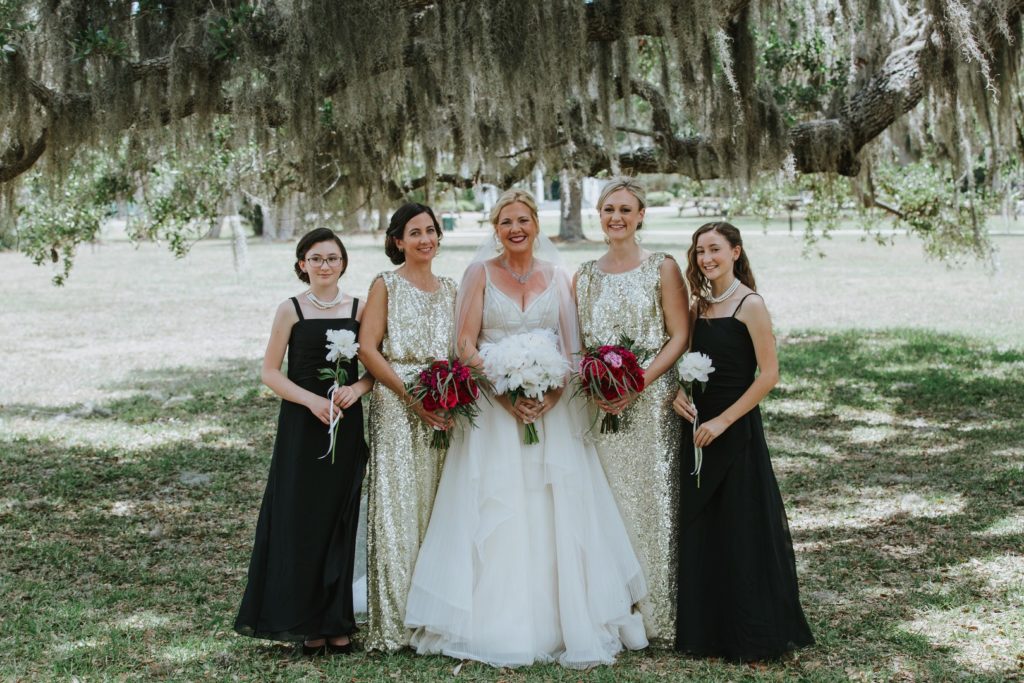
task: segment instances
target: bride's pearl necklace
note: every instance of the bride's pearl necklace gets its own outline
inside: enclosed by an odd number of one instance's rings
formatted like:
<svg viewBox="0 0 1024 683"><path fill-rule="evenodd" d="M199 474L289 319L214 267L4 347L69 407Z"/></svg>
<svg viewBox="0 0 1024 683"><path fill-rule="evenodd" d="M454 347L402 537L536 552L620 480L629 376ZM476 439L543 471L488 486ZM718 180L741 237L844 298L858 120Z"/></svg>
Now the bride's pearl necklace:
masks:
<svg viewBox="0 0 1024 683"><path fill-rule="evenodd" d="M311 290L306 293L306 297L313 306L321 310L327 310L339 304L344 299L344 293L339 289L337 296L332 301L325 301L317 297Z"/></svg>
<svg viewBox="0 0 1024 683"><path fill-rule="evenodd" d="M712 304L721 303L729 298L737 289L741 283L738 278L735 278L731 285L719 296L708 296L706 300Z"/></svg>

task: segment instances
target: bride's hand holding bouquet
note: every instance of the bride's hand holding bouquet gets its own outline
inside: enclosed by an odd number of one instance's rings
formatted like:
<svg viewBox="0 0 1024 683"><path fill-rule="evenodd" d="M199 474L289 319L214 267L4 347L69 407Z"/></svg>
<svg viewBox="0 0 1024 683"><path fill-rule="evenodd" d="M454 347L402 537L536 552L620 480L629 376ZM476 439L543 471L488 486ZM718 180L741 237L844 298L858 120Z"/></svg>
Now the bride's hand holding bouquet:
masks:
<svg viewBox="0 0 1024 683"><path fill-rule="evenodd" d="M511 335L497 342L480 345L480 356L483 361L485 374L493 385L496 394L505 398L499 399L509 412L525 425L524 444L539 444L539 435L534 423L558 401L569 370L569 363L558 347L558 339L552 331L538 330L533 332Z"/></svg>

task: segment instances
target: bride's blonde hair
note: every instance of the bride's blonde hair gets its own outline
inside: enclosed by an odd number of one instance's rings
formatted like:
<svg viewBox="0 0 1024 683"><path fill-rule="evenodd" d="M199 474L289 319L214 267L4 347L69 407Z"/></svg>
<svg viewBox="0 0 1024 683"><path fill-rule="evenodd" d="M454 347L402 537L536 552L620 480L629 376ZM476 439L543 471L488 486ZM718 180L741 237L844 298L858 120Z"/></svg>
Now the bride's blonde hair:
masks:
<svg viewBox="0 0 1024 683"><path fill-rule="evenodd" d="M532 194L527 191L513 188L506 191L500 196L492 208L489 215L489 220L492 226L497 226L497 221L502 210L513 203L520 202L527 206L531 213L533 218L539 229L540 225L538 214L538 208L535 200Z"/></svg>

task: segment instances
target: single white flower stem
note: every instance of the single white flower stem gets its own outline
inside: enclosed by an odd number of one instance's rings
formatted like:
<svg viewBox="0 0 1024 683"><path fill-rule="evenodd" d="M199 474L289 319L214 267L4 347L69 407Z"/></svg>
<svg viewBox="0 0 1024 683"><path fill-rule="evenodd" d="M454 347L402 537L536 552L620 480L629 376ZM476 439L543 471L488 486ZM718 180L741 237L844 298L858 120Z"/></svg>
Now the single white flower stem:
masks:
<svg viewBox="0 0 1024 683"><path fill-rule="evenodd" d="M694 409L694 417L692 429L694 445L694 458L695 466L691 474L697 476L697 488L700 488L700 476L703 458L703 449L696 445L696 437L699 424L699 420L697 416L697 409L694 401L692 397L692 388L689 398Z"/></svg>

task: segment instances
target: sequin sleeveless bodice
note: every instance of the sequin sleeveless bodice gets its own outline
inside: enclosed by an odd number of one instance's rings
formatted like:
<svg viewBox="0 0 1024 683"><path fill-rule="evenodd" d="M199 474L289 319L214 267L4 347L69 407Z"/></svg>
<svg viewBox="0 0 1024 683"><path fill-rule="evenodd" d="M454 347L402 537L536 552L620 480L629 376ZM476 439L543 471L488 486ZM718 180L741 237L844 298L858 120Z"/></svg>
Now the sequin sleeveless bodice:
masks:
<svg viewBox="0 0 1024 683"><path fill-rule="evenodd" d="M633 340L638 347L654 354L667 342L662 305L660 267L667 255L656 251L636 268L622 273L608 274L599 269L595 261L586 262L580 268L576 284L580 324L584 345L588 347L617 342L623 334Z"/></svg>

